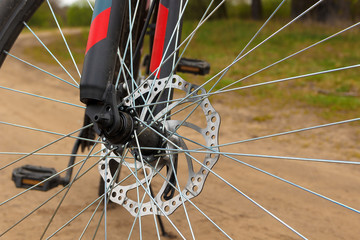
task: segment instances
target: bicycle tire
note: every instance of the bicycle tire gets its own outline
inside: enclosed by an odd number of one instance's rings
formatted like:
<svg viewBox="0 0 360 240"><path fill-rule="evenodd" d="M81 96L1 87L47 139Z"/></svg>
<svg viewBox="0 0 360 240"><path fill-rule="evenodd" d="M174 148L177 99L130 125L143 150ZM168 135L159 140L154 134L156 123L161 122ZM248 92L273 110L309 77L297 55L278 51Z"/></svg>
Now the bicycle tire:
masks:
<svg viewBox="0 0 360 240"><path fill-rule="evenodd" d="M23 22L27 22L35 12L41 4L42 4L43 0L29 0L31 1L22 0L18 1L14 0L4 0L0 2L0 37L1 35L0 44L0 49L2 50L0 54L0 68L6 57L3 51L9 51L20 33L24 27Z"/></svg>

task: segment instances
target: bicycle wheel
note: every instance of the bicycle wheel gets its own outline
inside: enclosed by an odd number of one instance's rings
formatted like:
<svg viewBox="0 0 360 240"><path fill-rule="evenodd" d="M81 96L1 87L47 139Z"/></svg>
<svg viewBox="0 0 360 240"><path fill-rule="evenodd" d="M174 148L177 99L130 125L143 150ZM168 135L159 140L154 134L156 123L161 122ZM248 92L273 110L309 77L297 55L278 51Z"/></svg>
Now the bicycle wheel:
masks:
<svg viewBox="0 0 360 240"><path fill-rule="evenodd" d="M351 23L344 27L316 25L296 22L325 1L319 0L299 15L284 24L273 19L286 2L282 0L264 24L231 20L208 21L225 1L216 4L212 0L198 23L178 22L172 35L175 39L181 26L186 34L169 55L181 59L184 54L194 58L203 58L207 48L212 50L208 58L216 72L209 77L177 75L156 79L146 76L139 80L130 69L133 61L122 67L131 83L124 82L118 85L130 91L118 107L135 112L132 116L140 127L133 133L132 142L116 150L102 139L88 140L95 143L86 153L76 154L78 159L74 168L75 180L63 201L62 196L69 188L55 188L46 192L20 190L13 187L10 177L14 168L24 163L64 169L76 134L83 129L83 106L79 102L77 83L71 76L77 72L76 67L63 73L64 63L59 69L30 52L29 48L35 50L32 29L20 36L10 53L1 51L7 55L1 71L1 132L5 134L0 143L2 160L0 179L2 183L1 224L2 237L13 239L31 236L57 237L61 239L86 238L120 238L147 239L162 238L158 215L160 215L168 235L186 239L239 239L296 239L300 238L321 239L355 239L360 233L357 227L359 220L359 161L357 116L355 112L358 106L356 81L359 55L357 40L359 23ZM164 140L160 146L144 146L140 136L145 129ZM40 31L37 35L48 49L58 46L53 31ZM106 182L107 195L97 196L98 173ZM33 64L28 66L17 57L21 55L35 57ZM79 30L64 30L66 39L77 36ZM135 8L129 10L129 20L137 16L137 1L128 1L135 2ZM121 55L132 56L135 48L128 47ZM180 17L186 12L188 1L181 3ZM154 112L154 106L162 105L159 111ZM156 75L165 59L161 59L160 67L155 69ZM167 98L159 100L164 91ZM54 218L52 213L61 205ZM133 38L131 33L127 43ZM172 72L178 67L175 63ZM116 204L107 205L108 201Z"/></svg>

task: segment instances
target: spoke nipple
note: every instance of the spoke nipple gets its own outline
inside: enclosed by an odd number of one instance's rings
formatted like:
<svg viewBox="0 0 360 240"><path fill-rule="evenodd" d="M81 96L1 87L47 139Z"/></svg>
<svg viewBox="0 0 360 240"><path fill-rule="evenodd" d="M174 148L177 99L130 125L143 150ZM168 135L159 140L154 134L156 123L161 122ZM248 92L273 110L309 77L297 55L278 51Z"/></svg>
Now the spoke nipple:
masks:
<svg viewBox="0 0 360 240"><path fill-rule="evenodd" d="M158 150L157 153L161 153L161 150Z"/></svg>
<svg viewBox="0 0 360 240"><path fill-rule="evenodd" d="M134 135L132 133L131 138L134 138Z"/></svg>
<svg viewBox="0 0 360 240"><path fill-rule="evenodd" d="M104 137L101 139L104 141L106 141L106 138Z"/></svg>

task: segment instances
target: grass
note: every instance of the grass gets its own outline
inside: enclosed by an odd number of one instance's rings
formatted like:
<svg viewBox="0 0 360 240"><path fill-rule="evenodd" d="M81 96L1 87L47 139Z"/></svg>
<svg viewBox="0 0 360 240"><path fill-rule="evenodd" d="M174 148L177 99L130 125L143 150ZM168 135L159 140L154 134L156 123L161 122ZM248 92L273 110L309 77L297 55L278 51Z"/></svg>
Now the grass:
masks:
<svg viewBox="0 0 360 240"><path fill-rule="evenodd" d="M339 118L356 116L355 110L360 107L360 101L358 97L360 89L358 69L353 69L329 74L320 75L294 80L284 83L280 83L238 91L237 95L252 98L254 104L266 102L280 105L284 103L288 105L309 107L325 118ZM342 34L313 48L249 78L235 85L236 87L315 72L352 65L359 64L360 56L359 44L360 32L355 29ZM344 28L343 26L326 26L308 22L306 23L295 23L247 55L242 60L235 64L214 89L219 89L258 70L291 54L315 43L331 35ZM261 23L247 20L229 19L230 20L210 21L201 27L192 41L184 56L208 61L211 65L210 75L205 77L206 80L212 77L224 67L231 63L261 25ZM70 47L75 53L75 59L81 64L83 60L84 49L86 42L87 30L82 33L71 36ZM286 23L279 20L275 20L263 30L245 52L250 50ZM49 47L65 65L70 65L67 52L60 41L49 43ZM24 51L39 61L45 61L42 47L35 47ZM197 22L183 22L183 36L187 36L196 26ZM200 84L204 81L204 77L196 76L182 75L186 80ZM211 84L205 88L210 89Z"/></svg>

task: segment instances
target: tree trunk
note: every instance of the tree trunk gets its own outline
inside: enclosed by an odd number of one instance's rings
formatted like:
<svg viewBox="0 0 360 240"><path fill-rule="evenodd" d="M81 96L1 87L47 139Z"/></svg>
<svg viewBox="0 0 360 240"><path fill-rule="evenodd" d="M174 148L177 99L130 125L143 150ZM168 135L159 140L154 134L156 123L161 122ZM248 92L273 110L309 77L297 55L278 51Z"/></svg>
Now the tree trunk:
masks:
<svg viewBox="0 0 360 240"><path fill-rule="evenodd" d="M254 20L261 20L262 18L262 1L260 0L252 0L251 5L251 15Z"/></svg>
<svg viewBox="0 0 360 240"><path fill-rule="evenodd" d="M221 6L217 9L213 17L214 18L221 19L228 18L228 16L226 2L223 2ZM221 1L219 0L215 1L214 0L213 7L214 7L219 5Z"/></svg>
<svg viewBox="0 0 360 240"><path fill-rule="evenodd" d="M328 0L319 4L301 19L309 19L321 22L333 22L347 20L351 19L351 0ZM291 15L293 18L297 16L306 10L317 2L319 0L292 0L291 7Z"/></svg>

